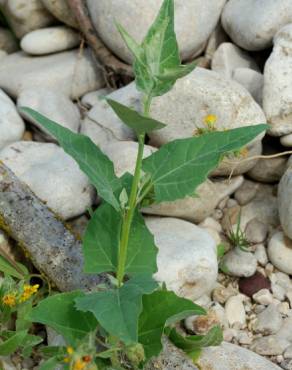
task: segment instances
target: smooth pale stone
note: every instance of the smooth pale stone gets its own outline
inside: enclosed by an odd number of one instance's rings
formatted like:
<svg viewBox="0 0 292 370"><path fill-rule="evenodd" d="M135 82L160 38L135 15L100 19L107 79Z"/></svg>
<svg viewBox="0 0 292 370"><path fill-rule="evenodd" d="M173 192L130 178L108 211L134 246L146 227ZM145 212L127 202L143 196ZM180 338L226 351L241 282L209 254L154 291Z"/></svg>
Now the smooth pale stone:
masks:
<svg viewBox="0 0 292 370"><path fill-rule="evenodd" d="M269 134L275 136L282 136L292 133L292 24L289 24L281 29L276 35L274 39L274 46L271 54L265 64L264 73L263 106L267 119L271 126L269 130Z"/></svg>
<svg viewBox="0 0 292 370"><path fill-rule="evenodd" d="M150 140L150 144L154 146L160 146L170 141L181 138L193 137L197 128L206 128L204 124L204 119L208 114L217 115L217 120L215 125L218 130L230 129L262 123L266 121L263 111L261 109L244 87L233 81L225 78L215 72L201 68L196 68L192 73L177 81L173 89L165 95L155 98L151 106L151 115L155 118L163 122L168 123L166 127L160 130L149 133ZM226 158L212 174L217 175L229 175L232 170L234 174L240 174L246 172L254 166L257 161L244 161L240 164L238 158ZM261 140L265 133L262 133L246 146L248 150L248 156L257 155L261 153Z"/></svg>
<svg viewBox="0 0 292 370"><path fill-rule="evenodd" d="M95 196L95 192L93 188L90 184L86 175L79 169L78 164L57 145L50 143L43 143L19 141L3 149L0 153L0 159L25 183L29 186L34 193L62 218L67 219L77 216L85 212L93 203Z"/></svg>
<svg viewBox="0 0 292 370"><path fill-rule="evenodd" d="M42 55L54 53L70 49L76 47L80 42L80 38L77 32L65 26L54 26L56 27L51 27L35 30L28 33L23 37L20 44L23 51L29 54L34 55Z"/></svg>
<svg viewBox="0 0 292 370"><path fill-rule="evenodd" d="M229 0L224 8L221 19L223 27L234 43L243 48L251 51L260 50L270 47L272 44L272 40L277 31L285 25L292 22L292 5L291 0L282 0L278 1L272 0Z"/></svg>
<svg viewBox="0 0 292 370"><path fill-rule="evenodd" d="M9 55L3 59L0 64L0 87L4 89L8 94L14 97L18 96L21 90L25 88L45 87L57 89L69 97L75 99L83 95L87 92L94 90L103 86L104 80L102 73L96 66L88 49L85 49L81 55L78 50L68 51L52 55L36 57L32 57L22 52L16 53Z"/></svg>
<svg viewBox="0 0 292 370"><path fill-rule="evenodd" d="M17 40L11 31L8 29L0 27L0 49L7 52L8 53L12 53L18 50L19 48L17 41Z"/></svg>
<svg viewBox="0 0 292 370"><path fill-rule="evenodd" d="M205 370L281 370L281 368L272 362L267 359L263 357L258 355L251 351L242 347L229 343L224 342L219 346L213 346L207 347L202 349L202 352L197 362L200 369Z"/></svg>
<svg viewBox="0 0 292 370"><path fill-rule="evenodd" d="M268 225L265 224L261 222L255 218L249 221L245 229L245 236L248 242L252 244L256 244L264 242L268 234Z"/></svg>
<svg viewBox="0 0 292 370"><path fill-rule="evenodd" d="M280 219L282 227L285 233L288 237L292 239L292 167L289 167L286 171L281 180L278 187L278 203ZM290 160L288 163L291 164Z"/></svg>
<svg viewBox="0 0 292 370"><path fill-rule="evenodd" d="M157 261L158 267L158 271L154 276L157 281L166 283L167 288L174 291L179 296L194 300L210 292L214 287L216 281L218 269L216 247L215 243L208 233L195 225L185 221L173 218L145 217L146 225L154 236L158 251Z"/></svg>
<svg viewBox="0 0 292 370"><path fill-rule="evenodd" d="M104 153L110 158L114 165L115 172L118 177L120 177L127 172L133 174L135 169L136 159L138 152L138 143L130 141L122 141L120 142L116 142L110 143L102 148ZM157 149L147 145L145 145L144 148L143 158L147 157L157 150Z"/></svg>
<svg viewBox="0 0 292 370"><path fill-rule="evenodd" d="M254 331L266 335L274 334L278 332L282 325L282 317L276 305L274 304L270 304L265 310L258 314L257 319L253 327Z"/></svg>
<svg viewBox="0 0 292 370"><path fill-rule="evenodd" d="M252 96L257 103L261 106L262 106L263 95L263 91L264 77L261 73L255 70L248 68L244 68L240 67L233 70L233 73L232 78L246 88Z"/></svg>
<svg viewBox="0 0 292 370"><path fill-rule="evenodd" d="M26 89L22 90L17 100L17 108L28 107L40 113L48 118L69 129L74 132L78 132L80 124L80 119L81 119L79 110L75 104L65 95L59 91L42 87L38 87L33 89ZM25 119L35 124L42 131L46 133L49 138L52 138L50 134L38 123L27 114L21 111L20 112Z"/></svg>
<svg viewBox="0 0 292 370"><path fill-rule="evenodd" d="M100 99L89 111L81 126L81 132L89 136L98 146L103 147L113 141L125 141L134 140L136 135L135 135L134 131L127 126L120 120L106 101L105 99ZM124 105L131 107L137 111L141 111L142 103L141 105L142 95L137 89L134 82L105 96Z"/></svg>
<svg viewBox="0 0 292 370"><path fill-rule="evenodd" d="M241 49L237 46L229 42L225 42L220 45L214 54L212 61L212 70L217 72L228 78L232 78L234 70L239 67L246 68L250 68L258 71L259 69L256 63L250 55L246 52Z"/></svg>
<svg viewBox="0 0 292 370"><path fill-rule="evenodd" d="M218 23L208 40L205 51L205 56L208 60L212 60L214 54L218 48L221 44L228 41L228 36L225 32L222 27L221 22L218 22Z"/></svg>
<svg viewBox="0 0 292 370"><path fill-rule="evenodd" d="M0 0L0 8L3 13L16 36L20 38L27 33L35 29L42 28L54 23L55 20L53 16L45 9L40 0Z"/></svg>
<svg viewBox="0 0 292 370"><path fill-rule="evenodd" d="M22 119L18 113L16 108L12 100L0 89L0 149L4 148L5 146L10 144L21 139L24 133L25 127L24 123Z"/></svg>
<svg viewBox="0 0 292 370"><path fill-rule="evenodd" d="M87 93L81 98L81 103L87 108L91 108L106 96L113 92L113 89L107 87L98 90Z"/></svg>
<svg viewBox="0 0 292 370"><path fill-rule="evenodd" d="M63 23L67 24L69 26L76 28L78 28L78 24L68 4L67 0L40 0L45 8L55 17Z"/></svg>
<svg viewBox="0 0 292 370"><path fill-rule="evenodd" d="M288 134L288 135L283 136L280 138L280 142L283 146L290 147L292 146L292 134Z"/></svg>
<svg viewBox="0 0 292 370"><path fill-rule="evenodd" d="M248 277L252 276L256 272L257 264L257 260L253 253L247 252L242 250L238 247L235 247L224 255L221 262L222 267L224 267L224 272L226 269L226 274L233 276L240 277Z"/></svg>
<svg viewBox="0 0 292 370"><path fill-rule="evenodd" d="M210 216L221 200L235 192L237 188L239 188L243 182L243 176L238 176L229 180L217 181L213 181L207 180L196 188L196 197L188 197L171 202L165 202L158 204L154 204L146 208L141 209L143 213L155 215L176 217L197 223L202 222L206 217Z"/></svg>
<svg viewBox="0 0 292 370"><path fill-rule="evenodd" d="M116 22L122 25L127 31L137 42L141 42L158 13L160 7L163 1L159 0L87 0L88 9L95 28L103 41L114 53L127 62L131 62L133 58L130 52L126 46L116 27ZM190 0L186 2L185 0L175 0L175 29L181 54L183 60L200 53L203 49L205 44L212 32L215 28L226 0Z"/></svg>
<svg viewBox="0 0 292 370"><path fill-rule="evenodd" d="M243 327L246 325L246 315L243 303L243 297L240 293L238 295L230 297L227 301L225 305L225 312L227 320L230 326L237 324Z"/></svg>
<svg viewBox="0 0 292 370"><path fill-rule="evenodd" d="M268 247L268 253L269 259L274 266L279 270L283 272L292 275L292 241L286 236L285 236L283 232L276 232L272 237L269 242Z"/></svg>

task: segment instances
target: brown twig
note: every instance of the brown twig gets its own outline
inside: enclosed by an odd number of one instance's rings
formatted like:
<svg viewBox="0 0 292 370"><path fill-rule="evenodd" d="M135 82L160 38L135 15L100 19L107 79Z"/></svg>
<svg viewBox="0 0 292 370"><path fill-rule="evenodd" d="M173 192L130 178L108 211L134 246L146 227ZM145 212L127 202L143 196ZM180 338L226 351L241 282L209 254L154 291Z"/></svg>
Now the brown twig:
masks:
<svg viewBox="0 0 292 370"><path fill-rule="evenodd" d="M88 44L93 50L98 60L106 70L107 72L111 72L132 77L134 76L133 72L132 67L122 62L115 57L108 49L100 39L97 34L93 26L86 6L85 1L79 0L68 0L68 3L79 25L80 29L84 36Z"/></svg>

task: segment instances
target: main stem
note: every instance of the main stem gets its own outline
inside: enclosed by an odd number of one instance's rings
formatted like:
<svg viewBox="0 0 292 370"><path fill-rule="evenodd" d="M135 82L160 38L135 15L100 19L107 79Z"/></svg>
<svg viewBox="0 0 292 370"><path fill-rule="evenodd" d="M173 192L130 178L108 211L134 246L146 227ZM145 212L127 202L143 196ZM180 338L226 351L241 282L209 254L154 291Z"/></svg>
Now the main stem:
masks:
<svg viewBox="0 0 292 370"><path fill-rule="evenodd" d="M129 201L128 208L123 219L121 231L121 236L119 249L117 277L119 288L123 283L125 271L125 266L127 257L127 253L129 238L133 217L135 212L138 189L142 164L144 148L145 134L141 134L138 138L138 153L137 155L133 181ZM144 116L149 116L149 113L151 101L151 96L146 96L144 102L144 107L143 112Z"/></svg>

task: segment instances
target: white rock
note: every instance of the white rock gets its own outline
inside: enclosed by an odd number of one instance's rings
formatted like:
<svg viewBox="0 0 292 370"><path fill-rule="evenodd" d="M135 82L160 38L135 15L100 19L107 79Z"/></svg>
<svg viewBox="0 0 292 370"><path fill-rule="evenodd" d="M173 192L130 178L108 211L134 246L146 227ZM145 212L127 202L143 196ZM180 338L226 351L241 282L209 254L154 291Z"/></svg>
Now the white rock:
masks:
<svg viewBox="0 0 292 370"><path fill-rule="evenodd" d="M292 79L292 24L289 24L281 29L276 35L274 39L274 46L271 54L265 64L264 73L263 106L267 119L271 126L269 130L269 133L274 136L282 136L292 133L292 110L291 106L292 102L292 89L291 85Z"/></svg>
<svg viewBox="0 0 292 370"><path fill-rule="evenodd" d="M117 141L122 141L133 140L135 137L135 133L118 118L112 109L104 99L103 99L96 102L92 109L88 112L86 118L82 123L81 128L81 132L87 135L99 146L104 147L108 142ZM141 111L141 93L137 91L135 83L132 83L107 95L107 97L127 106L133 107L136 111Z"/></svg>
<svg viewBox="0 0 292 370"><path fill-rule="evenodd" d="M168 289L172 290L180 296L194 300L211 291L215 284L218 270L216 248L215 244L211 237L202 229L188 222L173 218L166 218L148 217L145 219L147 225L154 236L156 244L159 250L157 259L158 271L155 275L155 279L160 282L165 282Z"/></svg>
<svg viewBox="0 0 292 370"><path fill-rule="evenodd" d="M284 354L284 358L288 359L286 358L291 359L292 357L292 345L291 345L285 350Z"/></svg>
<svg viewBox="0 0 292 370"><path fill-rule="evenodd" d="M116 26L116 22L122 25L127 31L137 42L141 42L158 13L163 0L126 0L122 1L110 0L87 0L90 15L97 32L106 45L116 54L122 59L128 62L132 62L132 57L121 37ZM183 0L175 0L175 29L183 60L201 52L205 43L214 29L219 19L221 12L226 0L209 0L207 3L203 0L191 0L187 2Z"/></svg>
<svg viewBox="0 0 292 370"><path fill-rule="evenodd" d="M201 222L199 226L204 228L208 228L213 229L219 233L223 231L222 228L221 224L217 221L211 217L207 217L203 222Z"/></svg>
<svg viewBox="0 0 292 370"><path fill-rule="evenodd" d="M286 290L281 286L276 283L272 283L271 288L273 295L274 298L282 302L283 301L284 301L286 294Z"/></svg>
<svg viewBox="0 0 292 370"><path fill-rule="evenodd" d="M235 193L234 196L235 200L240 204L238 205L244 205L250 202L256 195L259 189L260 184L257 183L249 180L245 179L241 186L239 188Z"/></svg>
<svg viewBox="0 0 292 370"><path fill-rule="evenodd" d="M123 141L119 142L114 142L102 147L104 153L109 157L114 164L115 174L120 177L127 172L132 174L134 173L137 154L138 152L138 143L130 141ZM143 159L147 157L157 150L152 147L145 144L144 149Z"/></svg>
<svg viewBox="0 0 292 370"><path fill-rule="evenodd" d="M211 61L215 52L221 44L228 41L228 36L225 32L222 27L221 22L218 22L217 26L216 27L209 38L205 49L205 55L204 55L207 59Z"/></svg>
<svg viewBox="0 0 292 370"><path fill-rule="evenodd" d="M249 68L236 68L233 72L232 78L246 88L252 96L257 103L261 106L262 106L263 95L263 91L264 77L261 73L253 69Z"/></svg>
<svg viewBox="0 0 292 370"><path fill-rule="evenodd" d="M0 149L4 148L5 146L10 144L21 139L24 133L25 126L23 121L21 117L20 117L12 100L0 89Z"/></svg>
<svg viewBox="0 0 292 370"><path fill-rule="evenodd" d="M265 266L268 262L268 258L266 249L264 245L262 244L257 244L256 247L254 255L256 258L258 262L261 266Z"/></svg>
<svg viewBox="0 0 292 370"><path fill-rule="evenodd" d="M244 307L243 303L243 299L242 295L238 294L240 295L233 296L228 299L225 305L225 309L226 317L228 321L230 326L232 326L238 323L241 327L245 327L246 323L246 316Z"/></svg>
<svg viewBox="0 0 292 370"><path fill-rule="evenodd" d="M21 38L25 34L35 29L45 27L53 23L54 19L51 15L43 6L40 0L1 0L0 7L9 24L12 28L17 37Z"/></svg>
<svg viewBox="0 0 292 370"><path fill-rule="evenodd" d="M258 67L256 63L249 54L230 42L225 42L220 45L214 54L212 61L212 70L217 72L221 74L227 78L232 78L235 69L240 67L245 68L250 68L258 71Z"/></svg>
<svg viewBox="0 0 292 370"><path fill-rule="evenodd" d="M284 146L291 147L292 145L292 134L287 134L289 135L285 135L280 138L280 143Z"/></svg>
<svg viewBox="0 0 292 370"><path fill-rule="evenodd" d="M76 20L68 4L67 0L41 0L42 3L45 8L59 20L63 23L64 23L72 27L78 28L78 25Z"/></svg>
<svg viewBox="0 0 292 370"><path fill-rule="evenodd" d="M22 52L11 54L4 58L0 65L0 87L4 89L8 94L14 97L18 96L21 90L25 88L45 87L57 89L61 92L70 97L75 99L83 95L88 92L103 86L104 80L101 71L96 68L96 65L91 56L89 50L85 49L81 56L78 50L69 51L47 56L35 57L29 56Z"/></svg>
<svg viewBox="0 0 292 370"><path fill-rule="evenodd" d="M70 49L76 46L80 43L80 39L78 33L72 29L65 26L55 26L53 27L45 28L32 31L26 34L22 39L20 44L23 51L29 54L34 55L42 55L54 53Z"/></svg>
<svg viewBox="0 0 292 370"><path fill-rule="evenodd" d="M248 242L255 244L264 242L267 236L268 232L268 226L257 219L256 218L251 220L250 220L246 226L245 231L245 236Z"/></svg>
<svg viewBox="0 0 292 370"><path fill-rule="evenodd" d="M0 153L0 158L22 181L26 183L37 196L42 200L55 212L65 219L68 219L79 215L85 212L87 208L91 206L95 197L95 193L86 176L80 170L76 162L59 147L55 144L47 143L27 142L21 141L6 147Z"/></svg>
<svg viewBox="0 0 292 370"><path fill-rule="evenodd" d="M154 117L163 122L167 123L167 127L149 134L151 146L159 146L175 139L191 137L194 135L196 128L204 128L204 117L209 114L217 115L216 128L220 130L246 126L265 122L265 117L261 109L255 102L248 92L242 86L235 82L219 75L218 73L201 68L196 68L191 74L177 81L175 87L169 92L163 96L154 99L151 108L151 112ZM235 161L238 164L238 159L234 160L228 158L228 161L223 161L217 170L212 173L216 175L228 175L233 169L235 174L243 173L251 168L255 165L256 161L246 161L236 166L234 166ZM256 155L261 153L261 140L263 133L246 146L249 151L248 155Z"/></svg>
<svg viewBox="0 0 292 370"><path fill-rule="evenodd" d="M107 87L98 90L87 93L81 98L81 103L87 108L91 108L106 96L113 92L113 89Z"/></svg>
<svg viewBox="0 0 292 370"><path fill-rule="evenodd" d="M57 90L50 89L42 87L38 87L33 89L26 89L22 90L17 100L17 104L18 108L23 107L28 107L37 111L50 119L71 130L71 131L78 132L80 123L80 113L76 105L65 95ZM33 123L44 132L47 132L42 126L25 113L21 112L24 118Z"/></svg>
<svg viewBox="0 0 292 370"><path fill-rule="evenodd" d="M292 238L292 203L291 199L292 193L292 189L291 185L292 181L292 167L289 167L282 178L279 184L278 191L278 199L279 213L282 227L286 235L290 238Z"/></svg>
<svg viewBox="0 0 292 370"><path fill-rule="evenodd" d="M171 202L164 202L160 204L154 204L146 208L143 208L142 212L147 214L176 217L184 219L195 223L203 221L207 217L211 215L215 208L223 198L231 194L243 183L243 176L236 176L230 180L214 181L207 180L196 188L197 197L189 197Z"/></svg>
<svg viewBox="0 0 292 370"><path fill-rule="evenodd" d="M18 50L19 48L17 41L15 37L12 32L8 29L0 27L0 49L7 52L8 53L12 53Z"/></svg>
<svg viewBox="0 0 292 370"><path fill-rule="evenodd" d="M292 4L290 0L283 0L279 1L269 0L230 0L224 8L222 15L222 23L223 27L234 43L243 48L251 51L264 49L272 45L272 40L277 31L286 24L292 22Z"/></svg>
<svg viewBox="0 0 292 370"><path fill-rule="evenodd" d="M268 305L272 303L273 303L273 297L269 290L267 289L262 289L253 295L253 300L257 303L264 305Z"/></svg>
<svg viewBox="0 0 292 370"><path fill-rule="evenodd" d="M226 273L232 276L243 277L248 277L254 275L257 267L257 260L253 253L243 251L239 247L235 247L223 256L221 263L225 270L226 268Z"/></svg>
<svg viewBox="0 0 292 370"><path fill-rule="evenodd" d="M253 328L256 332L262 333L263 335L267 335L274 334L278 332L282 325L282 317L278 309L274 304L270 304L266 309L259 314L257 316L257 320L254 325Z"/></svg>
<svg viewBox="0 0 292 370"><path fill-rule="evenodd" d="M277 269L288 274L292 274L292 241L281 232L276 232L272 237L269 242L268 247L268 255L270 260Z"/></svg>
<svg viewBox="0 0 292 370"><path fill-rule="evenodd" d="M291 343L287 340L282 338L280 338L276 335L270 335L268 336L267 336L256 338L250 347L251 350L259 354L264 356L281 355Z"/></svg>

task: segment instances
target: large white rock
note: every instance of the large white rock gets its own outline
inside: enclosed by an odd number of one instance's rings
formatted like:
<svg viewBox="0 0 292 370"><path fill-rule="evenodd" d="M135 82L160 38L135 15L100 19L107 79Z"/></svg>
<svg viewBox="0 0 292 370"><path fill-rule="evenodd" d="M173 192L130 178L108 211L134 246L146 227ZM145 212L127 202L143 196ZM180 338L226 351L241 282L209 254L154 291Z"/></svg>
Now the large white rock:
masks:
<svg viewBox="0 0 292 370"><path fill-rule="evenodd" d="M91 206L94 200L95 194L93 188L89 183L87 176L82 173L76 162L59 147L51 143L43 143L19 141L4 148L0 153L0 158L22 181L26 183L37 196L47 204L50 208L64 219L68 219L79 215L85 212L87 208Z"/></svg>
<svg viewBox="0 0 292 370"><path fill-rule="evenodd" d="M159 250L157 258L158 271L155 275L155 279L160 282L165 282L168 289L172 290L180 296L194 300L211 291L216 281L218 269L216 247L215 243L208 233L195 225L191 223L174 218L168 218L148 217L145 219L148 227L154 236L155 242Z"/></svg>
<svg viewBox="0 0 292 370"><path fill-rule="evenodd" d="M66 50L73 48L79 44L80 40L78 33L72 29L68 27L64 26L54 26L56 27L51 27L35 30L28 33L23 37L20 44L23 51L29 54L34 55L42 55L49 54Z"/></svg>
<svg viewBox="0 0 292 370"><path fill-rule="evenodd" d="M6 51L7 53L11 53L17 51L19 48L17 41L17 40L11 31L8 29L0 27L0 50Z"/></svg>
<svg viewBox="0 0 292 370"><path fill-rule="evenodd" d="M17 100L17 104L18 108L23 107L28 107L33 109L50 119L71 130L71 131L78 132L80 124L80 113L77 107L67 96L55 89L51 89L44 87L36 87L22 90ZM24 112L21 112L24 118L33 123L44 132L47 132L44 128ZM50 138L52 137L48 134Z"/></svg>
<svg viewBox="0 0 292 370"><path fill-rule="evenodd" d="M292 275L292 240L285 236L283 232L276 232L272 237L268 245L268 255L270 260L275 267L279 270L283 272Z"/></svg>
<svg viewBox="0 0 292 370"><path fill-rule="evenodd" d="M272 45L272 40L277 31L282 27L292 21L292 4L290 0L282 0L278 1L272 0L229 0L224 8L222 15L222 23L223 27L234 43L243 48L251 51L264 49Z"/></svg>
<svg viewBox="0 0 292 370"><path fill-rule="evenodd" d="M214 54L212 61L212 70L217 72L228 78L232 78L234 70L237 68L250 68L255 70L259 70L258 66L251 56L245 51L244 51L237 46L229 42L225 42L220 45Z"/></svg>
<svg viewBox="0 0 292 370"><path fill-rule="evenodd" d="M201 222L213 213L214 210L221 200L232 194L240 187L243 182L243 176L238 176L229 180L211 181L207 180L200 185L196 190L196 197L189 197L171 202L165 202L158 204L154 204L146 208L142 208L142 212L146 214L175 217L184 219L188 221L197 223Z"/></svg>
<svg viewBox="0 0 292 370"><path fill-rule="evenodd" d="M16 141L20 140L23 135L25 127L24 123L21 117L20 117L12 100L0 89L0 150L7 145Z"/></svg>
<svg viewBox="0 0 292 370"><path fill-rule="evenodd" d="M261 73L255 70L248 68L236 68L233 72L232 78L246 88L252 96L257 103L261 106L262 106L263 95L263 91L264 77Z"/></svg>
<svg viewBox="0 0 292 370"><path fill-rule="evenodd" d="M21 38L25 34L35 29L45 27L53 23L54 19L50 13L45 9L40 0L0 0L0 8L5 16L9 24L12 28L17 37Z"/></svg>
<svg viewBox="0 0 292 370"><path fill-rule="evenodd" d="M292 133L292 24L289 24L281 29L276 35L274 39L274 45L273 50L265 65L264 72L263 106L267 119L271 126L269 131L272 136L282 136Z"/></svg>
<svg viewBox="0 0 292 370"><path fill-rule="evenodd" d="M59 20L63 23L64 23L72 27L78 28L78 25L76 20L68 4L67 0L40 0L45 8Z"/></svg>
<svg viewBox="0 0 292 370"><path fill-rule="evenodd" d="M68 51L48 56L34 57L29 56L22 52L11 54L4 58L0 65L0 87L4 89L8 94L14 97L18 96L21 90L25 88L45 87L57 89L61 92L70 97L75 99L83 95L88 92L103 86L104 80L101 71L97 68L95 63L92 58L89 50L85 49L81 55L78 50Z"/></svg>
<svg viewBox="0 0 292 370"><path fill-rule="evenodd" d="M132 36L139 42L141 42L158 13L163 0L86 0L93 23L99 35L108 47L121 58L128 62L132 62L132 57L130 53L117 30L115 22L120 23L128 32ZM201 52L205 43L214 29L219 19L221 12L226 0L190 0L186 2L185 0L175 0L175 29L183 60Z"/></svg>
<svg viewBox="0 0 292 370"><path fill-rule="evenodd" d="M197 128L206 128L204 125L204 116L211 114L217 116L216 127L219 130L229 129L262 123L266 120L263 112L244 87L233 81L225 78L215 72L200 68L196 68L192 73L178 81L172 90L163 96L154 99L151 108L151 114L156 118L167 124L167 127L149 134L151 146L159 146L175 139L189 137L193 136ZM224 161L214 174L219 175L225 175L234 170L233 174L239 174L247 171L255 165L256 161L246 161L239 164L237 159L228 158L228 160ZM264 134L261 134L247 145L248 156L261 154L261 140ZM239 165L235 167L235 162Z"/></svg>

